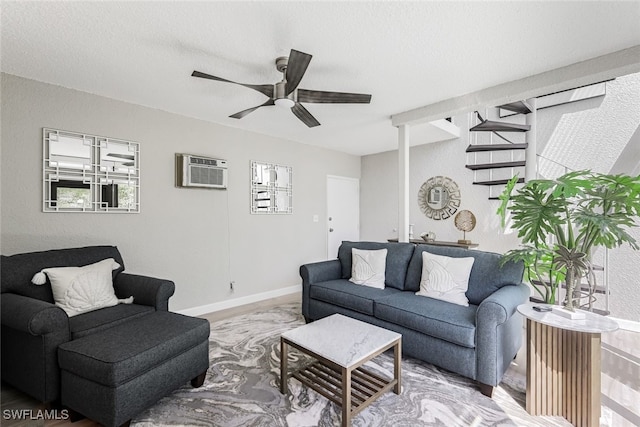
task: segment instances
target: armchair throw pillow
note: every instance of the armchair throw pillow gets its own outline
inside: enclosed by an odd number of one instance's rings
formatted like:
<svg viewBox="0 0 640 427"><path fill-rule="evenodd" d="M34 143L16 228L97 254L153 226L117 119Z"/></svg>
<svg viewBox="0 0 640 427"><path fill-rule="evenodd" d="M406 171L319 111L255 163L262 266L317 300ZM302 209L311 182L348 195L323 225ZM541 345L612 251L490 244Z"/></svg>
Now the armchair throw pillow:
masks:
<svg viewBox="0 0 640 427"><path fill-rule="evenodd" d="M423 266L420 286L420 290L415 294L437 299L464 306L468 306L469 302L465 294L468 288L469 279L472 267L475 259L471 257L459 258L436 255L426 251L422 253Z"/></svg>
<svg viewBox="0 0 640 427"><path fill-rule="evenodd" d="M106 307L115 306L120 302L125 303L133 303L133 297L121 300L116 297L113 286L112 270L121 267L112 257L83 267L60 267L44 269L33 277L32 283L39 285L46 283L45 273L50 281L55 304L64 310L69 317Z"/></svg>
<svg viewBox="0 0 640 427"><path fill-rule="evenodd" d="M363 250L352 248L352 272L350 281L356 284L368 286L380 289L384 289L385 285L385 276L387 249L373 250Z"/></svg>

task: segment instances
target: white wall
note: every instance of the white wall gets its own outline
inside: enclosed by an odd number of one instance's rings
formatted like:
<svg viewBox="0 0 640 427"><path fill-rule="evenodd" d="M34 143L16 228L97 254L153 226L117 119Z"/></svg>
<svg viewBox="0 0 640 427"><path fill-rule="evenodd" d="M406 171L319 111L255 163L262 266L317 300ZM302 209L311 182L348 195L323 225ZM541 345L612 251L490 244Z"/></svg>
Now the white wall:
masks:
<svg viewBox="0 0 640 427"><path fill-rule="evenodd" d="M499 218L495 213L499 205L497 201L488 201L489 193L488 187L473 185L473 172L465 167L466 154L465 150L468 144L467 119L465 115L454 118L454 123L462 129L462 136L457 139L412 147L410 151L410 223L414 225L414 238L418 238L423 231L432 231L436 233L436 239L443 241L456 241L464 236L455 226L452 218L444 220L433 220L426 217L419 208L417 196L421 185L431 177L441 175L449 177L456 182L461 192L461 201L460 210L467 209L475 214L477 221L476 229L467 234L467 239L480 244L479 249L502 253L518 245L517 237L512 234L506 235L501 231ZM361 198L361 236L362 240L385 241L390 238L397 238L398 216L398 151L362 156Z"/></svg>
<svg viewBox="0 0 640 427"><path fill-rule="evenodd" d="M557 106L538 111L538 138L539 142L538 153L574 170L587 169L602 173L609 173L623 150L637 130L640 123L640 73L619 77L612 81L606 82L606 96ZM540 171L545 176L552 176L554 171L549 164L542 162ZM631 174L631 170L625 172Z"/></svg>
<svg viewBox="0 0 640 427"><path fill-rule="evenodd" d="M1 248L4 255L29 251L99 244L118 245L128 272L166 278L176 282L176 294L171 300L171 310L187 309L280 290L300 284L298 268L304 263L326 258L326 174L360 178L360 158L354 156L244 131L77 91L2 74L1 137ZM42 130L43 126L135 141L141 144L141 214L42 213ZM293 215L250 215L250 163L251 159L293 166ZM174 188L174 155L177 151L227 159L229 163L228 191ZM229 290L229 280L236 281L234 293ZM313 215L320 215L319 223L312 222Z"/></svg>

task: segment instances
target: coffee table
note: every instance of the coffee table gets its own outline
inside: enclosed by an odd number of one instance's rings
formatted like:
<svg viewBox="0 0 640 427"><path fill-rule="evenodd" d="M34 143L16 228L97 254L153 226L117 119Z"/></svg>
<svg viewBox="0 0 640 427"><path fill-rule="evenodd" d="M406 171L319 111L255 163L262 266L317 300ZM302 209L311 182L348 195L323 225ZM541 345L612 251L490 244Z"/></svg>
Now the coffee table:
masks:
<svg viewBox="0 0 640 427"><path fill-rule="evenodd" d="M330 316L286 332L281 335L281 392L285 395L288 391L287 354L289 345L316 359L313 363L293 373L294 378L340 406L342 410L342 426L349 426L352 417L361 411L381 395L391 389L398 395L401 390L401 334L338 314ZM364 368L363 364L392 347L394 352L394 379L386 379Z"/></svg>

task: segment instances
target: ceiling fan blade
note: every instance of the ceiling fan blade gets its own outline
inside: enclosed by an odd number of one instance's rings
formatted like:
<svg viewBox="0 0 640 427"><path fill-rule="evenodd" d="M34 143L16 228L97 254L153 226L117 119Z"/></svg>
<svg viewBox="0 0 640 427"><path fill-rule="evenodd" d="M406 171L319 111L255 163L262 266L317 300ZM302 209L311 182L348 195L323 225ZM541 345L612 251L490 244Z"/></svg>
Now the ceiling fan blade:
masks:
<svg viewBox="0 0 640 427"><path fill-rule="evenodd" d="M304 123L309 127L319 126L320 124L306 108L299 103L296 103L292 108L291 106L291 111Z"/></svg>
<svg viewBox="0 0 640 427"><path fill-rule="evenodd" d="M291 49L286 70L286 79L287 81L285 94L288 95L296 89L302 78L313 56L311 55Z"/></svg>
<svg viewBox="0 0 640 427"><path fill-rule="evenodd" d="M297 98L299 102L320 103L363 103L368 104L371 100L371 94L346 93L298 89Z"/></svg>
<svg viewBox="0 0 640 427"><path fill-rule="evenodd" d="M249 88L256 90L271 98L274 96L274 86L269 84L261 85L256 85L240 83L232 81L222 78L211 75L197 71L193 71L192 76L195 77L203 78L218 81L236 84Z"/></svg>
<svg viewBox="0 0 640 427"><path fill-rule="evenodd" d="M270 99L264 103L255 107L250 108L239 112L229 116L231 118L240 119L261 107L266 106L274 105L274 100Z"/></svg>

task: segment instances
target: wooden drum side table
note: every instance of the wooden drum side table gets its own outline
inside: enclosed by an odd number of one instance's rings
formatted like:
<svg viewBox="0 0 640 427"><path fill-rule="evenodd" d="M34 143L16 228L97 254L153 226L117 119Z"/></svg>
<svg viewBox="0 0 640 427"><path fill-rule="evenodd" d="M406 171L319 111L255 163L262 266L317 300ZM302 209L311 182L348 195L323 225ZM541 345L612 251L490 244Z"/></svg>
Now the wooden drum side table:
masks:
<svg viewBox="0 0 640 427"><path fill-rule="evenodd" d="M585 319L572 320L550 312L536 312L532 306L544 304L523 304L518 307L518 311L527 318L527 368L526 411L532 415L563 416L575 426L599 426L601 406L601 333L617 330L618 326L616 322L603 316L585 311Z"/></svg>

